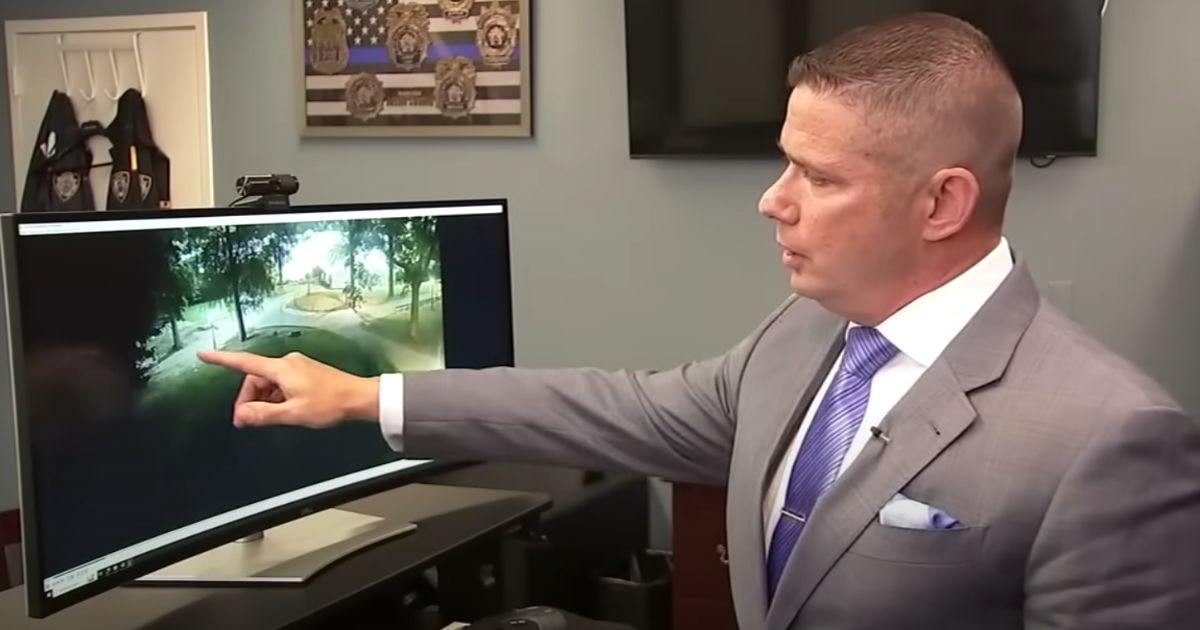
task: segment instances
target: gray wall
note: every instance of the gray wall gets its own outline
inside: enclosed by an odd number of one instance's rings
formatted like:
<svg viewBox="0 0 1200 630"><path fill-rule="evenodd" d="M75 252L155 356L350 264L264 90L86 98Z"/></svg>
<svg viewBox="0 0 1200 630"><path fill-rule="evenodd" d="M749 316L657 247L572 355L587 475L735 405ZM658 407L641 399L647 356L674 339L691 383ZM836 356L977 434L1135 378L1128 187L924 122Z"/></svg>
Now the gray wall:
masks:
<svg viewBox="0 0 1200 630"><path fill-rule="evenodd" d="M772 228L753 213L759 194L777 172L777 162L632 161L627 158L622 13L621 0L541 0L536 11L535 139L519 140L299 140L294 125L290 3L282 1L210 0L41 0L35 3L3 2L1 18L59 17L202 9L210 12L215 156L219 198L230 197L232 180L241 172L290 171L303 178L302 203L488 196L511 198L517 361L527 366L661 367L723 350L758 321L788 290L772 242ZM1072 281L1071 310L1093 333L1159 377L1190 409L1200 409L1200 389L1192 387L1200 366L1200 290L1200 96L1200 44L1191 25L1200 23L1200 4L1192 0L1113 0L1105 27L1101 158L1063 161L1044 171L1022 165L1011 215L1009 235L1042 280ZM0 126L0 199L10 199L8 128ZM13 474L0 469L0 507ZM665 542L660 518L656 540Z"/></svg>

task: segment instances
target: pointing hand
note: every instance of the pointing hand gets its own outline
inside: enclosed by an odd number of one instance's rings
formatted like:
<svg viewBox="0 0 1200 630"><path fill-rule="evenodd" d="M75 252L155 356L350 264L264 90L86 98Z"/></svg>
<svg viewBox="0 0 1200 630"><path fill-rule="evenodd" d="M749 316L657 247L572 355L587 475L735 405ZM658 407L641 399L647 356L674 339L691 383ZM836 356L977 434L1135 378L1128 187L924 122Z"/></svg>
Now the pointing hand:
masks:
<svg viewBox="0 0 1200 630"><path fill-rule="evenodd" d="M297 353L293 353L281 358L271 358L249 353L201 350L198 357L204 362L228 368L246 374L234 405L233 418L235 426L293 425L314 428L328 428L350 419L378 421L378 378L363 378L346 373Z"/></svg>

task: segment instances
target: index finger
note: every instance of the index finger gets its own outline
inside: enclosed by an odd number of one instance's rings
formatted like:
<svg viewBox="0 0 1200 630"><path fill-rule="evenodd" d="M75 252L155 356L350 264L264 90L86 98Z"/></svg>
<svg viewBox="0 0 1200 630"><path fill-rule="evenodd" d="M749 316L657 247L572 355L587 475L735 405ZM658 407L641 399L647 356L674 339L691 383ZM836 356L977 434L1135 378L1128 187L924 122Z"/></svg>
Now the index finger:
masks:
<svg viewBox="0 0 1200 630"><path fill-rule="evenodd" d="M206 350L200 350L197 354L199 359L204 362L241 372L245 374L258 376L275 381L279 370L276 365L277 359L265 357L245 352Z"/></svg>

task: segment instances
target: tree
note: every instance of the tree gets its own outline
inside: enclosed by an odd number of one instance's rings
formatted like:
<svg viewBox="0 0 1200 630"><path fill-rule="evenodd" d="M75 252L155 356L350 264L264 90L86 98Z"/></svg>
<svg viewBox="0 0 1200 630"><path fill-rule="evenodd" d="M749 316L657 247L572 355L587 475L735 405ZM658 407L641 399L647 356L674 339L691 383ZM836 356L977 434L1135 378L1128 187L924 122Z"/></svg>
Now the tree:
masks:
<svg viewBox="0 0 1200 630"><path fill-rule="evenodd" d="M162 286L155 291L158 312L161 320L169 324L172 337L172 351L178 351L183 347L178 328L178 320L182 319L184 310L192 303L197 283L196 272L189 259L193 253L185 232L172 232L167 238L167 246L169 271Z"/></svg>
<svg viewBox="0 0 1200 630"><path fill-rule="evenodd" d="M440 245L439 241L435 237L430 257L428 277L434 279L438 279L438 290L431 298L431 306L438 307L441 296L442 285L441 280L441 268Z"/></svg>
<svg viewBox="0 0 1200 630"><path fill-rule="evenodd" d="M276 285L271 270L275 263L272 252L268 245L275 237L275 226L223 226L189 230L188 235L194 246L204 284L201 294L210 299L219 299L231 304L235 311L241 342L248 339L244 311L260 307L264 297L274 291Z"/></svg>
<svg viewBox="0 0 1200 630"><path fill-rule="evenodd" d="M370 251L382 249L384 245L384 222L375 220L344 221L338 226L344 238L334 252L335 259L347 265L348 281L343 290L347 306L356 311L365 299L365 291L371 289L379 279L376 274L369 273L362 261L364 255Z"/></svg>
<svg viewBox="0 0 1200 630"><path fill-rule="evenodd" d="M283 281L283 269L292 250L299 238L298 226L290 224L278 224L270 227L266 232L263 244L264 249L271 261L275 271L275 282L281 285Z"/></svg>
<svg viewBox="0 0 1200 630"><path fill-rule="evenodd" d="M307 283L307 294L311 294L311 288L314 283L321 287L326 289L330 288L330 282L329 275L321 266L317 265L306 275L305 279Z"/></svg>
<svg viewBox="0 0 1200 630"><path fill-rule="evenodd" d="M346 305L356 312L363 299L362 291L359 285L359 277L363 270L359 257L364 245L364 237L365 227L362 221L346 221L339 224L339 229L342 234L342 240L335 249L333 253L334 259L346 265L348 276L347 284L343 287L343 293Z"/></svg>
<svg viewBox="0 0 1200 630"><path fill-rule="evenodd" d="M396 280L399 269L399 262L402 257L402 243L408 236L409 232L408 221L397 219L373 220L372 231L375 245L382 249L388 264L387 276L388 288L387 300L394 299L396 293Z"/></svg>
<svg viewBox="0 0 1200 630"><path fill-rule="evenodd" d="M388 292L387 296L388 300L394 299L395 295L396 264L395 260L396 244L397 239L393 230L388 229L386 223L381 231L384 238L384 252L386 256L388 264L387 278L388 282Z"/></svg>
<svg viewBox="0 0 1200 630"><path fill-rule="evenodd" d="M390 237L388 248L389 261L393 264L399 275L408 286L410 295L410 337L415 338L419 335L420 323L420 293L422 285L430 276L435 255L438 247L436 231L436 219L429 217L404 220L390 220L385 222L385 231Z"/></svg>

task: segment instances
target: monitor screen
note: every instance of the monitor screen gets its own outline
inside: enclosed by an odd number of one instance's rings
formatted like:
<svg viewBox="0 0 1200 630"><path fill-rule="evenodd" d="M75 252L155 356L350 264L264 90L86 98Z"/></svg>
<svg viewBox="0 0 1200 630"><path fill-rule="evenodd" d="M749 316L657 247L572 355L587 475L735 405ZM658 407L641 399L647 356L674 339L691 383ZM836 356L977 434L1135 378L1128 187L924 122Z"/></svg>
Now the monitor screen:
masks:
<svg viewBox="0 0 1200 630"><path fill-rule="evenodd" d="M678 0L625 0L625 11L630 153L636 157L681 156L778 156L776 144L790 91L785 79L792 59L853 28L908 12L932 11L950 14L972 23L992 39L1013 74L1025 106L1025 129L1020 151L1022 156L1093 155L1097 152L1098 102L1102 0L742 0L738 2L686 2Z"/></svg>
<svg viewBox="0 0 1200 630"><path fill-rule="evenodd" d="M502 201L436 205L340 206L273 211L235 210L7 215L4 219L4 248L31 613L38 616L236 537L429 473L438 462L408 459L388 448L376 424L350 423L324 432L288 427L238 429L230 421L241 375L199 362L196 351L209 348L243 350L274 357L295 351L357 375L513 364L506 208Z"/></svg>

